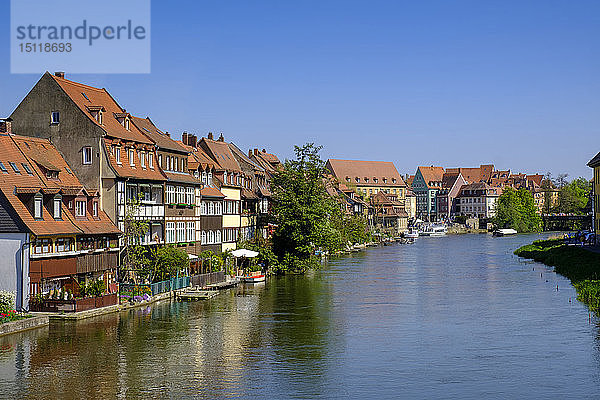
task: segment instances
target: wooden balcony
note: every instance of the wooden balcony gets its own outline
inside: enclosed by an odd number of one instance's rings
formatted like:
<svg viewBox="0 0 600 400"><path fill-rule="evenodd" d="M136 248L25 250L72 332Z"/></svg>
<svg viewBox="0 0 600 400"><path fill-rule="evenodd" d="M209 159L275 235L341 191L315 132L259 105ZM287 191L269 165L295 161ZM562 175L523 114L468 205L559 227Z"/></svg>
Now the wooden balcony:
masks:
<svg viewBox="0 0 600 400"><path fill-rule="evenodd" d="M78 274L103 271L109 269L116 269L118 265L118 251L103 251L101 252L93 252L85 254L79 254L77 257L77 272Z"/></svg>

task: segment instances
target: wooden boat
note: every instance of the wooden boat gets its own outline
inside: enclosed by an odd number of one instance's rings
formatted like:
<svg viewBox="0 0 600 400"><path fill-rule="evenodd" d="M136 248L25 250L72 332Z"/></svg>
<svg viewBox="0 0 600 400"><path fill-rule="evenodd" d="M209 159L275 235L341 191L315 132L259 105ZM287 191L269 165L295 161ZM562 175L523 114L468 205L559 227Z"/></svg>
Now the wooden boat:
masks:
<svg viewBox="0 0 600 400"><path fill-rule="evenodd" d="M415 229L410 229L404 233L404 237L408 239L415 239L419 237L419 232Z"/></svg>
<svg viewBox="0 0 600 400"><path fill-rule="evenodd" d="M499 236L497 237L504 236L513 235L518 233L516 230L512 229L499 229L493 232L494 237L495 236Z"/></svg>

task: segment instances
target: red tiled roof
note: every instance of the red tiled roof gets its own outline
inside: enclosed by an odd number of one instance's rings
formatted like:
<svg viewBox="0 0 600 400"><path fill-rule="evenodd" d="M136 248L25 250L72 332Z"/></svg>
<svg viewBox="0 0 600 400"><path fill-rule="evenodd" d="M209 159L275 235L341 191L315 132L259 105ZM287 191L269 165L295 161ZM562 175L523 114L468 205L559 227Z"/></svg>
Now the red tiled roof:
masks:
<svg viewBox="0 0 600 400"><path fill-rule="evenodd" d="M93 234L107 234L120 232L102 211L97 219L90 217L85 220L76 220L63 203L61 206L62 220L55 220L45 204L42 208L42 220L36 220L27 204L35 193L42 192L49 194L63 193L63 195L76 195L81 193L85 194L85 190L74 174L69 173L70 169L55 147L48 140L12 135L0 135L0 160L6 167L8 173L0 172L0 188L14 210L25 225L34 235L56 235L88 233ZM42 151L44 158L59 168L58 179L49 179L38 164L29 156L39 158ZM15 163L21 173L16 173L9 162ZM27 165L28 171L23 165Z"/></svg>
<svg viewBox="0 0 600 400"><path fill-rule="evenodd" d="M141 167L140 155L138 151L139 145L134 148L134 165L131 167L128 157L128 151L132 146L119 143L121 148L120 155L120 164L116 159L111 150L111 145L118 142L104 137L103 141L110 165L118 176L126 178L134 178L148 180L165 181L166 179L159 168L156 156L156 152L153 151L153 146L147 146L145 150L152 150L151 154L153 158L153 169L149 168L149 163L146 159L146 168Z"/></svg>
<svg viewBox="0 0 600 400"><path fill-rule="evenodd" d="M140 143L149 144L153 144L153 142L140 132L134 124L130 124L130 130L127 130L114 116L122 115L126 114L125 110L121 107L116 102L106 89L101 89L75 82L49 74L64 91L91 121L105 131L107 136ZM88 109L89 106L103 106L106 110L102 126L92 115Z"/></svg>
<svg viewBox="0 0 600 400"><path fill-rule="evenodd" d="M444 172L445 172L443 167L431 166L419 166L417 170L420 170L422 176L426 184L429 188L431 182L441 182L443 177Z"/></svg>
<svg viewBox="0 0 600 400"><path fill-rule="evenodd" d="M222 198L226 197L219 189L212 187L206 187L202 189L201 190L201 195L207 197L222 197Z"/></svg>
<svg viewBox="0 0 600 400"><path fill-rule="evenodd" d="M201 185L202 184L201 180L198 179L191 175L187 173L168 172L164 171L165 175L166 175L169 182L175 182L193 184L197 185Z"/></svg>
<svg viewBox="0 0 600 400"><path fill-rule="evenodd" d="M346 182L348 177L353 185L385 186L407 186L392 162L380 161L346 160L330 159L327 162L327 166L340 182ZM365 178L369 178L369 182L365 182ZM373 182L375 177L378 182ZM394 178L396 182L392 182Z"/></svg>
<svg viewBox="0 0 600 400"><path fill-rule="evenodd" d="M206 138L203 137L200 141L200 146L203 147L220 168L229 171L238 172L242 172L241 168L230 148L228 143L221 141L217 141Z"/></svg>
<svg viewBox="0 0 600 400"><path fill-rule="evenodd" d="M132 121L142 134L148 137L161 149L165 149L187 154L189 151L183 145L176 141L156 127L149 117L143 118L132 116Z"/></svg>

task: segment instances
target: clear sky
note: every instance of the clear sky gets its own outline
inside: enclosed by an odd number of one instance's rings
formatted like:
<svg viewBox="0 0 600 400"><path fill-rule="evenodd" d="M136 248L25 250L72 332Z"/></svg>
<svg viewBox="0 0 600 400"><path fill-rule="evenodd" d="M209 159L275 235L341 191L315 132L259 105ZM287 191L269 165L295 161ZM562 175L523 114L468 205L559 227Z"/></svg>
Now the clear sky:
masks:
<svg viewBox="0 0 600 400"><path fill-rule="evenodd" d="M201 135L213 130L243 148L266 148L284 158L292 156L293 145L313 141L324 146L323 158L392 160L401 173L413 173L418 165L476 166L482 163L495 163L498 168L516 171L592 176L586 164L600 149L600 1L350 1L152 1L152 74L131 75L66 75L71 79L107 88L122 106L135 115L149 116L164 130L179 138L183 130ZM9 115L40 75L11 75L8 57L9 39L9 1L3 1L0 10L0 47L5 55L0 62L0 117Z"/></svg>

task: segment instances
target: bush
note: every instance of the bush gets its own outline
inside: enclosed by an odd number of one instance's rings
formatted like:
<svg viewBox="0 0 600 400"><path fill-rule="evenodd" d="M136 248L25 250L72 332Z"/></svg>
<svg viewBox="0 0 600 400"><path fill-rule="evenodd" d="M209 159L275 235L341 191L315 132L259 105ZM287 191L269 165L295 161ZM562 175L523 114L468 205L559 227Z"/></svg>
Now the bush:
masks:
<svg viewBox="0 0 600 400"><path fill-rule="evenodd" d="M11 311L15 309L15 293L6 291L0 291L0 313L8 314Z"/></svg>

